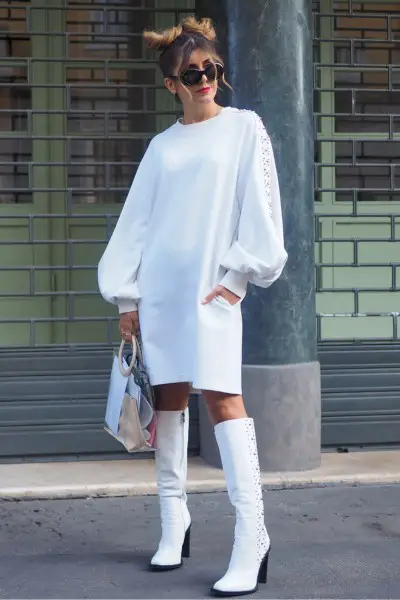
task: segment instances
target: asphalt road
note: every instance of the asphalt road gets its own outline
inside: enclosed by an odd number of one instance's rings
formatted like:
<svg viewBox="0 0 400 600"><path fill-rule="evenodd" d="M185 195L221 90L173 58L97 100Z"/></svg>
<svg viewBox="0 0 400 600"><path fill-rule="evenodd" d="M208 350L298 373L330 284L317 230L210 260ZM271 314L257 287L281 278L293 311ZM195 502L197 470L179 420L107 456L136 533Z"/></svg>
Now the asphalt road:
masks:
<svg viewBox="0 0 400 600"><path fill-rule="evenodd" d="M207 598L211 584L223 574L228 561L231 547L234 519L226 494L191 494L189 501L193 521L192 534L192 556L182 569L167 573L150 573L147 569L148 561L158 541L159 527L157 498L152 497L41 501L0 502L0 597L4 599L61 598L79 599L84 598ZM400 486L376 487L338 487L266 492L265 496L267 523L273 544L270 561L269 584L261 586L255 598L400 598Z"/></svg>

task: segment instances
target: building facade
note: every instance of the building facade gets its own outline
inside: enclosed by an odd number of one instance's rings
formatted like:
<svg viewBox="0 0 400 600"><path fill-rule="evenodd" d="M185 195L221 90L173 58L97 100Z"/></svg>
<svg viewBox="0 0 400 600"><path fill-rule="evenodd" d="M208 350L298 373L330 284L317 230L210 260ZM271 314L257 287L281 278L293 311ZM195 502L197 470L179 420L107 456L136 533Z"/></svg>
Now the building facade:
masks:
<svg viewBox="0 0 400 600"><path fill-rule="evenodd" d="M97 263L117 218L134 173L150 138L176 120L178 106L165 89L153 55L144 48L141 33L145 27L166 27L198 9L194 0L73 0L0 1L0 460L118 453L119 448L102 430L111 347L119 342L115 310L100 298L97 288ZM322 369L322 442L325 447L400 444L400 4L396 1L321 0L311 4L314 47L315 181L315 246L316 326L319 358ZM191 451L199 448L196 399L192 403Z"/></svg>

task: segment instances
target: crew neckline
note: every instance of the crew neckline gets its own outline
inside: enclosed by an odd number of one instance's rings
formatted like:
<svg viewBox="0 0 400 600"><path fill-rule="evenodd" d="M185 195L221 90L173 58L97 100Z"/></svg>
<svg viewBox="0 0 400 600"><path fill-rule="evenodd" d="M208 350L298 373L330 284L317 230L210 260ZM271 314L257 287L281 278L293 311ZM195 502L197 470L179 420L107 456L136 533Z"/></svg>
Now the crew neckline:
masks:
<svg viewBox="0 0 400 600"><path fill-rule="evenodd" d="M182 123L181 118L176 121L176 124L182 128L183 129L190 129L188 128L203 126L218 119L224 113L230 108L228 107L222 107L221 111L217 114L214 116L202 121L186 124Z"/></svg>

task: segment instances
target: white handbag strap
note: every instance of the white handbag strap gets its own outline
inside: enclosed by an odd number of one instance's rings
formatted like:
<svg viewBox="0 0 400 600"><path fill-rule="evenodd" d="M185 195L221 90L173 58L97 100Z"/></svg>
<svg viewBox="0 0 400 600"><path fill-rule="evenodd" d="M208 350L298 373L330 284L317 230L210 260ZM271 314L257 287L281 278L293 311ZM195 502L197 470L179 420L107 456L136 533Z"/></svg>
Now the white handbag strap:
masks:
<svg viewBox="0 0 400 600"><path fill-rule="evenodd" d="M123 362L123 351L125 344L125 340L122 340L120 346L118 354L119 364L120 371L123 376L128 377L132 372L135 362L137 354L138 348L138 344L136 338L132 336L132 357L131 362L127 369L124 369Z"/></svg>

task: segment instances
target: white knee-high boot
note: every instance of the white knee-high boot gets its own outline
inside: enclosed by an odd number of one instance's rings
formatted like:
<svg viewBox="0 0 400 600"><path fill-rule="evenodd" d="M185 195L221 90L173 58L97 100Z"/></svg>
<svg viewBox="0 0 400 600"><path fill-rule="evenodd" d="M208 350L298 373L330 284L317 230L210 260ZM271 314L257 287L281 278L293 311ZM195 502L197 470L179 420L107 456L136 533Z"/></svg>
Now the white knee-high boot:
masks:
<svg viewBox="0 0 400 600"><path fill-rule="evenodd" d="M236 596L252 593L257 590L259 582L266 582L268 561L270 546L270 540L264 522L264 512L258 454L253 419L246 418L226 421L215 426L215 433L220 452L229 498L236 511L235 539L229 567L225 575L213 586L212 591L216 596Z"/></svg>
<svg viewBox="0 0 400 600"><path fill-rule="evenodd" d="M188 408L184 411L157 411L157 434L155 455L158 493L160 504L162 534L158 549L151 561L151 569L156 570L171 570L182 566L182 557L188 557L190 553L190 529L191 521L187 505L187 499L185 491L187 474L187 456L189 417Z"/></svg>

